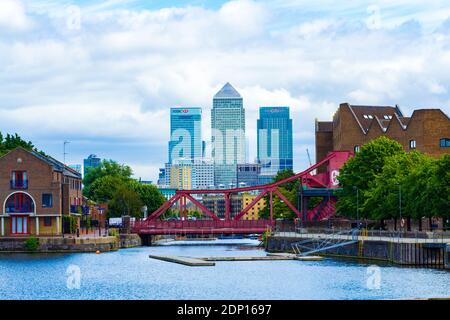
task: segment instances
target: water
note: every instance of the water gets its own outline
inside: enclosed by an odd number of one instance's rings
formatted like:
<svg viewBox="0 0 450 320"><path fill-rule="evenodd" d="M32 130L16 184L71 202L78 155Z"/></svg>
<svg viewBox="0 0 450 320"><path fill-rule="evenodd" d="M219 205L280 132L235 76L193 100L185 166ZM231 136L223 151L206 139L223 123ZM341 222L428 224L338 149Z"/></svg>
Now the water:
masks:
<svg viewBox="0 0 450 320"><path fill-rule="evenodd" d="M156 247L144 247L99 254L4 255L0 255L0 296L4 299L211 299L388 299L408 298L450 297L450 272L441 270L404 268L380 266L380 289L369 289L367 285L369 265L340 260L327 259L319 262L284 261L217 262L215 267L191 267L150 259L148 254L168 254L199 257L214 256L254 256L265 255L264 251L253 246L256 242L247 240L222 240L222 243L233 244L212 246L210 242L203 242L193 246L168 245ZM69 289L67 270L69 266L79 267L81 272L80 289ZM69 282L69 287L73 287L73 282Z"/></svg>

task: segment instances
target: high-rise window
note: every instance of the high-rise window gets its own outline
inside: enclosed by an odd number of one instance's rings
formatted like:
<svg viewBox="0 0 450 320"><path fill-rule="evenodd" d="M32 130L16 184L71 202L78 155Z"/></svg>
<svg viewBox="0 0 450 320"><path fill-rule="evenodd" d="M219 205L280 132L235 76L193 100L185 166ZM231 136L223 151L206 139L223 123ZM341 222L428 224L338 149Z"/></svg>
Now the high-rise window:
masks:
<svg viewBox="0 0 450 320"><path fill-rule="evenodd" d="M261 117L257 120L257 157L258 161L261 165L261 174L274 176L280 171L293 169L293 149L292 118L290 120L289 107L261 107L259 112Z"/></svg>

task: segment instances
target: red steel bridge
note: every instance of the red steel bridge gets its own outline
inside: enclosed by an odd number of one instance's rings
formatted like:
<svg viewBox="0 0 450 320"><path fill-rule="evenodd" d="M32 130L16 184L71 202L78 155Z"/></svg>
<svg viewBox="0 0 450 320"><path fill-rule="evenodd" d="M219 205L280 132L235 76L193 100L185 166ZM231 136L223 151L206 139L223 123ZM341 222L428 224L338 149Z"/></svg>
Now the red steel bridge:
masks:
<svg viewBox="0 0 450 320"><path fill-rule="evenodd" d="M339 186L337 177L342 166L353 153L345 151L335 151L328 154L326 158L306 170L286 179L266 185L228 189L182 190L178 190L175 195L154 212L146 220L136 221L132 227L132 231L141 235L186 234L256 234L261 233L274 226L273 211L273 204L274 196L278 196L302 221L319 221L327 219L335 213L335 200L334 192ZM222 195L225 203L225 213L224 218L220 218L212 212L196 198L203 195ZM252 202L245 207L236 215L232 217L231 212L231 195L244 192L259 192ZM299 192L301 209L296 208L280 191L280 186L299 179L301 186ZM270 215L269 219L249 220L242 219L264 196L268 196L268 203ZM205 219L192 221L187 219L187 210L188 202L190 202L201 211ZM174 221L161 220L161 216L175 205L179 208L180 220ZM312 209L308 209L308 200L312 197L323 197L323 201ZM313 173L319 168L327 168L320 173Z"/></svg>

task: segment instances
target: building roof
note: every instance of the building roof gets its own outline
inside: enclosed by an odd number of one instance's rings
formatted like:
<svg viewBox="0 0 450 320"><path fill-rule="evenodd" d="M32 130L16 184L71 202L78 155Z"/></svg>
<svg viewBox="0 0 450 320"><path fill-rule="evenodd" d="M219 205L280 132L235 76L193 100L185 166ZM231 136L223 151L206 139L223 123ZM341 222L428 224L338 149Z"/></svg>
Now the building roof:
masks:
<svg viewBox="0 0 450 320"><path fill-rule="evenodd" d="M394 118L395 116L400 117L402 116L400 111L398 107L386 106L369 106L353 105L349 105L349 107L355 117L361 126L364 132L367 132L371 124L374 120L379 122L379 123L383 129L386 129L389 124L390 120Z"/></svg>
<svg viewBox="0 0 450 320"><path fill-rule="evenodd" d="M219 92L218 91L214 97L214 99L229 98L242 98L241 96L233 86L228 82L227 82Z"/></svg>
<svg viewBox="0 0 450 320"><path fill-rule="evenodd" d="M81 179L81 174L75 170L71 168L59 161L49 156L45 156L35 151L28 151L36 157L42 160L51 166L52 166L53 170L61 172L66 176Z"/></svg>

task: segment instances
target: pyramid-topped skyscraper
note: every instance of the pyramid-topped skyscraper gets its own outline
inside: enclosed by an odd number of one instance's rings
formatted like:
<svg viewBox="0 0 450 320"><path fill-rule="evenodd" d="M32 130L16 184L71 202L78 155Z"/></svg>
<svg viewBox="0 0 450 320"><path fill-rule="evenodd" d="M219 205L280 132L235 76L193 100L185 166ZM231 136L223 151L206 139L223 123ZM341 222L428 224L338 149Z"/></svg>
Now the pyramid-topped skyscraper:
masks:
<svg viewBox="0 0 450 320"><path fill-rule="evenodd" d="M235 88L230 83L226 83L223 87L213 98L213 108L211 113L212 135L212 157L214 162L215 180L216 187L223 188L237 187L237 178L236 165L240 163L245 163L246 157L245 124L245 110L243 106L243 98Z"/></svg>

